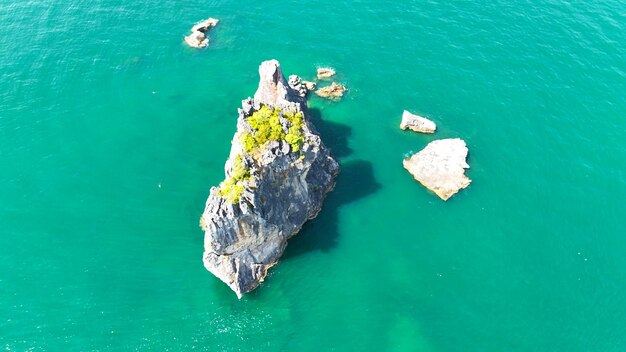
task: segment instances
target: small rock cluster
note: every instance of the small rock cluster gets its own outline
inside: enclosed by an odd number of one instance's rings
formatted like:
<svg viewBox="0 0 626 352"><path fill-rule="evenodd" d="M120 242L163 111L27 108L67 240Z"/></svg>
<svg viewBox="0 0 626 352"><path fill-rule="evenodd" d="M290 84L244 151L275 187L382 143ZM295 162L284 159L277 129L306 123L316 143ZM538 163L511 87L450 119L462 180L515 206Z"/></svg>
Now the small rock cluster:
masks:
<svg viewBox="0 0 626 352"><path fill-rule="evenodd" d="M218 24L219 20L214 18L209 18L205 20L198 23L191 28L191 34L190 34L184 38L185 42L190 46L196 48L203 48L209 46L209 40L206 36L206 32L211 28Z"/></svg>
<svg viewBox="0 0 626 352"><path fill-rule="evenodd" d="M315 83L302 80L302 78L296 75L290 75L288 80L288 84L293 90L297 92L300 97L305 97L309 90L315 90Z"/></svg>
<svg viewBox="0 0 626 352"><path fill-rule="evenodd" d="M343 95L346 90L346 87L336 82L332 82L330 86L323 87L315 92L318 96L329 99L334 100L339 100ZM329 68L317 68L317 78L321 80L325 80L333 77L336 73L335 69Z"/></svg>
<svg viewBox="0 0 626 352"><path fill-rule="evenodd" d="M336 82L332 82L330 86L323 87L316 91L317 86L316 82L302 80L299 76L291 75L288 82L289 86L298 93L301 97L305 97L308 92L315 91L316 94L321 97L333 100L339 100L347 89L346 87ZM331 68L317 68L317 79L327 79L335 75L336 71Z"/></svg>

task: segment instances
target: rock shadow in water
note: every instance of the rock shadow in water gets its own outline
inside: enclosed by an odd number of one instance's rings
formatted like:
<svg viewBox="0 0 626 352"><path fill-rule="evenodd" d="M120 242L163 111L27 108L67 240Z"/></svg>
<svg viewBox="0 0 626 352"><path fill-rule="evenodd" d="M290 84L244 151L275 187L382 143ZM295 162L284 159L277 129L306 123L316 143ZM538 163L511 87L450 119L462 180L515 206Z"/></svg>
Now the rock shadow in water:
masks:
<svg viewBox="0 0 626 352"><path fill-rule="evenodd" d="M347 162L341 165L341 171L336 180L336 185L333 191L329 193L321 210L317 217L305 223L300 233L290 239L282 260L287 260L292 257L312 251L319 250L325 252L336 246L339 234L338 223L338 216L340 207L377 192L381 187L374 177L372 164L367 161L358 160Z"/></svg>
<svg viewBox="0 0 626 352"><path fill-rule="evenodd" d="M369 161L359 160L341 163L341 159L353 153L348 144L348 139L352 132L351 126L322 119L320 109L310 108L309 110L311 121L325 144L331 151L332 155L340 162L340 173L337 177L335 189L328 194L321 211L316 218L305 223L300 233L290 239L286 250L283 256L283 260L308 252L317 250L327 251L336 246L336 242L339 235L338 228L338 213L341 206L348 204L366 196L375 193L381 186L375 179L372 165Z"/></svg>
<svg viewBox="0 0 626 352"><path fill-rule="evenodd" d="M344 124L328 121L321 118L321 113L319 109L309 108L310 119L317 131L320 135L325 145L331 150L333 157L339 161L340 159L352 154L352 150L348 145L348 138L351 134L352 130L350 126Z"/></svg>

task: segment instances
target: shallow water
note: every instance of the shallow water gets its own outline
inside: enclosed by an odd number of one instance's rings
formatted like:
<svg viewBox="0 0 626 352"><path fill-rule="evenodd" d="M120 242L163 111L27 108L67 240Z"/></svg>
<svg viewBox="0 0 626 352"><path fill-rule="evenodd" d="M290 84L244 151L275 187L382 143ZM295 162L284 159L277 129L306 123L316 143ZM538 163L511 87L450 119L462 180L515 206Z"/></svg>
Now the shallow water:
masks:
<svg viewBox="0 0 626 352"><path fill-rule="evenodd" d="M626 308L625 209L626 187L624 134L626 130L625 9L619 1L497 1L489 3L419 1L281 2L174 1L122 3L110 0L59 2L45 0L0 4L0 346L8 350L237 350L510 351L620 351L626 349L622 329ZM261 288L241 300L202 267L202 233L197 224L210 188L221 180L240 101L255 92L260 61L277 58L286 72L313 79L316 66L331 65L350 90L344 100L336 104L312 97L309 103L323 139L341 162L342 172L320 215L290 242L284 257ZM469 144L472 185L445 203L414 181L402 167L401 159L437 138L461 137ZM195 22L209 16L223 20L210 34L211 48L199 51L183 46L182 37ZM429 117L439 125L434 136L401 131L398 127L403 109Z"/></svg>

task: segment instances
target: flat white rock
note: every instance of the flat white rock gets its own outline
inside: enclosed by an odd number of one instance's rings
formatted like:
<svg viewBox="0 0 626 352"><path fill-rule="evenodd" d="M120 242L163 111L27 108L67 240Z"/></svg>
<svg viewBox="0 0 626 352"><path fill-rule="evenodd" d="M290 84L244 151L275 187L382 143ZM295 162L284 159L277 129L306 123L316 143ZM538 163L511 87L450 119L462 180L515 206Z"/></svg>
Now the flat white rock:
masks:
<svg viewBox="0 0 626 352"><path fill-rule="evenodd" d="M442 200L447 200L461 189L466 188L472 181L463 173L469 166L466 161L468 150L465 142L457 137L453 139L448 139L436 140L428 144L424 149L408 158L403 161L403 165L416 180L439 196Z"/></svg>
<svg viewBox="0 0 626 352"><path fill-rule="evenodd" d="M436 130L436 124L432 121L423 117L416 115L404 110L400 127L403 130L409 129L417 132L428 133L434 133Z"/></svg>

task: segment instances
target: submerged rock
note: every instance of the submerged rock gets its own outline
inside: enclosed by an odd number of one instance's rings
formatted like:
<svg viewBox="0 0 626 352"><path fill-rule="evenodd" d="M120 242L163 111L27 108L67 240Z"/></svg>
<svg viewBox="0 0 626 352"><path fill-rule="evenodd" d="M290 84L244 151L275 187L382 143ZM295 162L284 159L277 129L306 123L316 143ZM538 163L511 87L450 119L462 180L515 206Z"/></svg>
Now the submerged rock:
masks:
<svg viewBox="0 0 626 352"><path fill-rule="evenodd" d="M424 149L403 161L403 165L413 176L418 181L423 185L437 194L441 199L446 200L456 193L461 189L465 188L472 182L464 173L465 169L470 167L466 161L468 150L464 141L458 138L437 140L429 143Z"/></svg>
<svg viewBox="0 0 626 352"><path fill-rule="evenodd" d="M334 69L330 68L318 68L317 71L317 78L320 79L324 79L329 78L335 75L336 73Z"/></svg>
<svg viewBox="0 0 626 352"><path fill-rule="evenodd" d="M192 47L199 48L208 47L209 41L205 34L210 28L216 26L220 20L213 18L209 18L205 20L198 23L192 27L191 31L192 33L184 38L185 42Z"/></svg>
<svg viewBox="0 0 626 352"><path fill-rule="evenodd" d="M327 193L333 189L339 166L321 140L310 121L305 99L288 85L277 60L270 60L262 63L259 69L260 77L259 87L254 96L243 101L237 121L237 130L233 138L230 155L225 167L226 179L217 187L212 187L200 223L205 233L205 240L203 260L206 268L230 287L240 299L243 294L256 288L265 278L270 268L278 262L287 244L287 240L298 232L304 223L318 214Z"/></svg>
<svg viewBox="0 0 626 352"><path fill-rule="evenodd" d="M318 96L326 98L335 99L335 100L341 98L346 90L346 87L342 85L335 82L334 82L329 86L321 88L314 92L318 95Z"/></svg>
<svg viewBox="0 0 626 352"><path fill-rule="evenodd" d="M436 124L432 121L420 116L412 114L405 110L403 113L401 122L400 127L403 130L409 129L417 132L428 133L434 133L436 130Z"/></svg>

